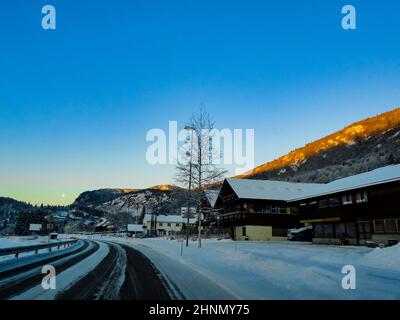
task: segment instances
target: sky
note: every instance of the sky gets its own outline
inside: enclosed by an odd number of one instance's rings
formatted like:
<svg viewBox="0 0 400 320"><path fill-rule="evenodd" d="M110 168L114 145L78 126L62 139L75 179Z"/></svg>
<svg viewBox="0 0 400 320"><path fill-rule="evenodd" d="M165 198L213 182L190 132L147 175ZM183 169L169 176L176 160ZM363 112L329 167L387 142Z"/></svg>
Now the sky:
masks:
<svg viewBox="0 0 400 320"><path fill-rule="evenodd" d="M0 195L37 204L70 204L83 191L104 188L139 188L174 182L174 165L150 165L146 159L146 151L150 144L146 139L146 133L155 127L168 131L168 122L176 120L180 129L202 103L214 119L217 129L255 129L255 165L265 163L309 142L338 130L354 122L400 106L400 1L335 1L204 0L200 1L124 0L0 0ZM344 30L341 25L342 7L350 3L356 8L357 30ZM46 3L56 7L56 30L44 30L41 25L43 15L40 10ZM230 175L234 175L234 168L229 167Z"/></svg>

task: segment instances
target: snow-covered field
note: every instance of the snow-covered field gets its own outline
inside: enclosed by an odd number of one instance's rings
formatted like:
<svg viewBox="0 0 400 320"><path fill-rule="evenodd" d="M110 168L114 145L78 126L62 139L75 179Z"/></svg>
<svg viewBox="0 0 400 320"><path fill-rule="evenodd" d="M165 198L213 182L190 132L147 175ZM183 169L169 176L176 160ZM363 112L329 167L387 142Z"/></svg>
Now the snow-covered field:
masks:
<svg viewBox="0 0 400 320"><path fill-rule="evenodd" d="M183 256L181 256L181 241L160 238L138 239L109 237L109 240L128 244L144 253L160 271L176 292L187 298L198 299L230 299L234 298L245 299L400 299L400 245L383 249L378 248L326 246L292 242L235 242L228 240L205 240L201 249L197 248L197 243L191 241L189 248L183 247ZM356 290L346 290L342 288L342 280L345 275L341 273L344 265L353 265L356 270Z"/></svg>

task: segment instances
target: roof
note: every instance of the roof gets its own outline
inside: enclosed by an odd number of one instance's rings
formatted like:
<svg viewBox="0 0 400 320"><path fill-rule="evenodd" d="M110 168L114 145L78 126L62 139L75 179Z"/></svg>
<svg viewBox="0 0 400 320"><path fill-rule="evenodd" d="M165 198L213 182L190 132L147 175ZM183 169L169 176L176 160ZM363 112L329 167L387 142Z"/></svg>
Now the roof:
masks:
<svg viewBox="0 0 400 320"><path fill-rule="evenodd" d="M211 189L208 189L204 190L206 197L210 204L213 209L217 200L220 190Z"/></svg>
<svg viewBox="0 0 400 320"><path fill-rule="evenodd" d="M144 230L144 229L143 225L137 224L128 224L127 227L127 231L136 232L143 232Z"/></svg>
<svg viewBox="0 0 400 320"><path fill-rule="evenodd" d="M185 223L187 222L187 218L180 215L163 215L161 214L157 216L157 222L176 223ZM144 218L144 221L151 221L151 214L146 214ZM191 218L189 220L190 225L196 223L197 219Z"/></svg>
<svg viewBox="0 0 400 320"><path fill-rule="evenodd" d="M298 194L315 188L321 186L321 184L305 183L300 183L279 181L265 180L243 179L227 178L226 180L239 198L248 199L273 200L286 201L294 197Z"/></svg>
<svg viewBox="0 0 400 320"><path fill-rule="evenodd" d="M371 171L356 175L336 180L326 184L320 185L317 187L298 194L293 197L290 201L295 201L307 199L351 190L358 189L381 184L392 182L400 180L400 165L391 165L385 167L379 168Z"/></svg>
<svg viewBox="0 0 400 320"><path fill-rule="evenodd" d="M112 223L110 222L105 218L100 218L100 219L95 226L96 227L112 227Z"/></svg>

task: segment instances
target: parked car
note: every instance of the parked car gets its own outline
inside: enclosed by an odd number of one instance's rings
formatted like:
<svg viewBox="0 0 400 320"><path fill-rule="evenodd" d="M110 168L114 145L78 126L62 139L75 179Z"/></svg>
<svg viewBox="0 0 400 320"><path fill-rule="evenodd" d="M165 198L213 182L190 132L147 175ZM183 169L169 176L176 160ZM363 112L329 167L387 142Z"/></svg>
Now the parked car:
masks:
<svg viewBox="0 0 400 320"><path fill-rule="evenodd" d="M313 234L313 230L312 226L306 226L308 227L304 227L295 229L290 229L288 232L288 234L287 239L290 241L307 241L311 242L312 240Z"/></svg>

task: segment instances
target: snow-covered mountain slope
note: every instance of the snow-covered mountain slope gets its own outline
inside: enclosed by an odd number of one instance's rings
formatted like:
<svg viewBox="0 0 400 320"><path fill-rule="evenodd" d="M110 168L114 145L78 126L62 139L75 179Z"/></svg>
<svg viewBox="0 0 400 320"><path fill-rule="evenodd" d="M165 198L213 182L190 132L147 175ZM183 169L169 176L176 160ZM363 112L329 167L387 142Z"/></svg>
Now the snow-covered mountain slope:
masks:
<svg viewBox="0 0 400 320"><path fill-rule="evenodd" d="M372 170L389 164L400 163L400 108L357 122L337 132L308 144L277 159L259 166L249 172L236 177L241 178L268 179L299 182L315 182L324 183L341 178Z"/></svg>
<svg viewBox="0 0 400 320"><path fill-rule="evenodd" d="M83 205L84 206L94 205L105 202L110 201L124 194L132 192L137 191L137 189L98 189L100 190L87 191L80 194L76 200L75 199L74 205L79 206Z"/></svg>
<svg viewBox="0 0 400 320"><path fill-rule="evenodd" d="M180 208L186 199L183 191L177 190L163 190L151 188L150 189L142 190L125 194L114 199L97 205L91 206L95 209L108 213L118 213L125 212L129 213L133 216L140 216L147 212L157 211L160 213L179 213Z"/></svg>

